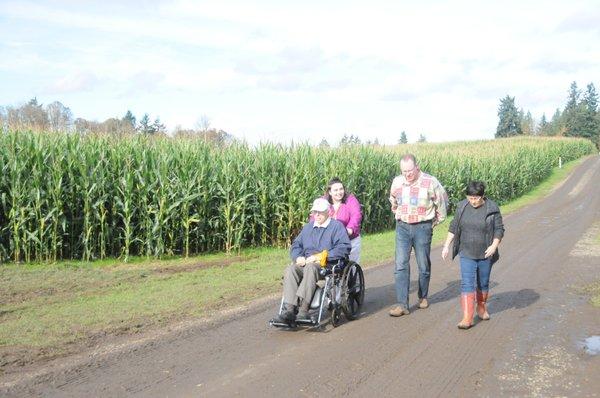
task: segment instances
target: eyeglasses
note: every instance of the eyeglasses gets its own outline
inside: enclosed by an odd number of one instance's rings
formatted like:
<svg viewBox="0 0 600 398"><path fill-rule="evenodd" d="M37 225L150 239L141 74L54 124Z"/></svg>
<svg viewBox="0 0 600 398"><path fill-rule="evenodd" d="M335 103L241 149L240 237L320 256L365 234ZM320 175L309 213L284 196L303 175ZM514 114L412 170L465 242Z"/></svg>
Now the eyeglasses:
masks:
<svg viewBox="0 0 600 398"><path fill-rule="evenodd" d="M416 171L417 169L416 165L415 167L411 168L413 169L407 170L401 170L401 172L403 175L407 175L412 173Z"/></svg>

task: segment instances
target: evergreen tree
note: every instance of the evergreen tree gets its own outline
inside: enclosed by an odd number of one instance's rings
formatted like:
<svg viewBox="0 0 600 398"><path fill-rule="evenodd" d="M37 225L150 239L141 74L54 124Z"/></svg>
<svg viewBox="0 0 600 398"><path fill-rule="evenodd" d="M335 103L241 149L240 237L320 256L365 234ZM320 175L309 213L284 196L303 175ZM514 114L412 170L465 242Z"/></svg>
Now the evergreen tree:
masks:
<svg viewBox="0 0 600 398"><path fill-rule="evenodd" d="M164 134L166 131L166 126L159 121L161 120L157 117L153 123L151 127L151 134Z"/></svg>
<svg viewBox="0 0 600 398"><path fill-rule="evenodd" d="M564 126L562 114L559 108L557 108L551 120L550 125L548 129L548 134L554 136L559 135L563 135L564 131Z"/></svg>
<svg viewBox="0 0 600 398"><path fill-rule="evenodd" d="M577 106L579 102L580 92L577 85L576 81L572 81L569 91L569 96L568 101L565 108L565 112L576 109Z"/></svg>
<svg viewBox="0 0 600 398"><path fill-rule="evenodd" d="M584 107L580 99L581 92L578 88L577 84L574 80L571 84L569 91L569 97L563 113L564 131L564 135L569 136L583 136L583 129Z"/></svg>
<svg viewBox="0 0 600 398"><path fill-rule="evenodd" d="M523 128L523 121L525 117L525 113L522 107L518 109L518 115L519 123L521 127L522 130Z"/></svg>
<svg viewBox="0 0 600 398"><path fill-rule="evenodd" d="M596 113L598 109L598 95L596 92L595 87L593 83L589 83L583 98L583 101L588 111L591 112Z"/></svg>
<svg viewBox="0 0 600 398"><path fill-rule="evenodd" d="M130 126L132 130L135 130L136 128L136 119L132 112L129 110L128 109L122 120L128 125Z"/></svg>
<svg viewBox="0 0 600 398"><path fill-rule="evenodd" d="M340 142L340 146L351 145L357 145L361 144L361 141L359 137L352 134L349 136L345 133Z"/></svg>
<svg viewBox="0 0 600 398"><path fill-rule="evenodd" d="M600 119L598 113L598 96L592 82L587 87L585 94L584 94L580 108L581 116L581 136L588 138L598 145L600 136Z"/></svg>
<svg viewBox="0 0 600 398"><path fill-rule="evenodd" d="M426 136L422 134L420 134L418 139L417 142L419 143L423 143L427 142Z"/></svg>
<svg viewBox="0 0 600 398"><path fill-rule="evenodd" d="M548 122L544 113L541 118L536 131L536 135L539 135L544 136L549 135L549 131L550 123Z"/></svg>
<svg viewBox="0 0 600 398"><path fill-rule="evenodd" d="M340 146L344 146L349 144L349 138L347 134L344 134L341 140L340 141Z"/></svg>
<svg viewBox="0 0 600 398"><path fill-rule="evenodd" d="M515 98L508 95L500 100L500 105L498 109L499 122L497 127L496 138L514 136L522 134L521 121L519 117L519 112L515 105Z"/></svg>
<svg viewBox="0 0 600 398"><path fill-rule="evenodd" d="M521 118L521 127L523 134L528 135L533 135L535 131L535 122L530 111L529 111L524 115L523 116L523 111L521 108L520 114L522 115Z"/></svg>
<svg viewBox="0 0 600 398"><path fill-rule="evenodd" d="M400 144L407 144L408 142L407 137L405 131L402 131L400 137L399 141L397 142Z"/></svg>
<svg viewBox="0 0 600 398"><path fill-rule="evenodd" d="M152 134L149 115L147 113L143 115L143 116L139 123L138 129L140 133L145 134Z"/></svg>

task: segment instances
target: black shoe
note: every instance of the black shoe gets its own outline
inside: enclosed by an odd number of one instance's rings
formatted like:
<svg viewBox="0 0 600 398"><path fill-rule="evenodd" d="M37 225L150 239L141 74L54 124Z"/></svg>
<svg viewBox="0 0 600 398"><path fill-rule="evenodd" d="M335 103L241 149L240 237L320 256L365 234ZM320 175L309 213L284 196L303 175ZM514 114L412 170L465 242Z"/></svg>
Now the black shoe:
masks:
<svg viewBox="0 0 600 398"><path fill-rule="evenodd" d="M311 321L311 318L308 311L306 311L300 310L297 315L296 318L296 320L307 320Z"/></svg>
<svg viewBox="0 0 600 398"><path fill-rule="evenodd" d="M296 316L294 312L292 311L285 310L280 314L274 318L275 321L281 323L291 323L295 321L296 320Z"/></svg>

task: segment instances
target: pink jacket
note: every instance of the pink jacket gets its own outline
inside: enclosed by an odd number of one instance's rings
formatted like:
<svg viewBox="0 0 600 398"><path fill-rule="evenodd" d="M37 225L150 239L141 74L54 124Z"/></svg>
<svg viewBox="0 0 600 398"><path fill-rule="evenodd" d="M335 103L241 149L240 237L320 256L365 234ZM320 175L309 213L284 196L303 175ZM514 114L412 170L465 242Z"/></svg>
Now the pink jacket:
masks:
<svg viewBox="0 0 600 398"><path fill-rule="evenodd" d="M361 205L353 194L349 194L345 203L341 203L336 213L334 210L333 205L330 206L329 214L331 218L338 220L344 225L344 227L352 229L353 233L348 238L353 239L360 235L360 227L362 219ZM311 215L310 220L314 219Z"/></svg>

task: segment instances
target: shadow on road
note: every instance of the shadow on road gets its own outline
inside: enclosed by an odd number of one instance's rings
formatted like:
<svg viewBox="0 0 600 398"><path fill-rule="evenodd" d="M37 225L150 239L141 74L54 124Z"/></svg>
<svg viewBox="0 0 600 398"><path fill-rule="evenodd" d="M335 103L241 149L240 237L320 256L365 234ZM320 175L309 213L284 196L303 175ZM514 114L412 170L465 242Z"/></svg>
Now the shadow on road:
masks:
<svg viewBox="0 0 600 398"><path fill-rule="evenodd" d="M365 301L361 317L366 317L379 311L384 308L390 307L397 303L394 282L387 285L369 288L365 289ZM446 288L429 296L429 300L430 304L443 302L455 297L458 297L460 293L460 280L456 280L448 283ZM411 281L409 291L411 295L418 290L418 281ZM411 312L417 308L418 303L414 303L410 307Z"/></svg>
<svg viewBox="0 0 600 398"><path fill-rule="evenodd" d="M362 317L366 317L386 307L393 306L396 302L394 283L388 285L366 289L365 294L366 299L364 304ZM454 299L458 299L460 295L460 280L456 280L447 282L447 286L443 289L439 291L429 295L428 300L430 305L440 303ZM409 293L414 294L418 289L418 281L411 281ZM410 307L411 312L417 309L417 303L413 303ZM497 286L497 282L491 281L489 285L491 289ZM528 297L528 293L525 293L525 298Z"/></svg>
<svg viewBox="0 0 600 398"><path fill-rule="evenodd" d="M454 299L458 299L461 293L460 288L461 280L455 280L453 281L447 282L447 285L444 289L429 296L428 300L430 304L440 303ZM490 289L496 287L499 283L492 281L489 284ZM415 291L417 287L415 282Z"/></svg>
<svg viewBox="0 0 600 398"><path fill-rule="evenodd" d="M365 302L363 306L363 311L360 318L366 317L379 311L384 308L393 306L396 302L395 290L393 282L383 286L368 288L365 291ZM460 280L448 281L446 286L443 290L430 294L428 298L430 305L440 303L453 299L457 299L460 295ZM409 293L414 294L418 288L418 281L411 281ZM413 311L417 309L417 302L410 306L410 310ZM497 286L497 282L491 281L490 288Z"/></svg>
<svg viewBox="0 0 600 398"><path fill-rule="evenodd" d="M395 302L395 292L393 283L387 285L368 288L365 291L365 301L362 309L361 318L366 317L375 313L386 307L393 305Z"/></svg>
<svg viewBox="0 0 600 398"><path fill-rule="evenodd" d="M518 309L527 307L537 301L540 297L538 293L531 289L523 289L519 291L505 292L494 295L492 289L489 302L489 310L490 314L497 313L513 308ZM396 303L394 283L381 286L368 288L365 291L365 299L360 318L366 318L378 312L384 308L390 307ZM445 288L428 296L430 305L436 304L455 299L458 301L460 294L460 280L454 280L447 283ZM413 293L417 290L419 284L415 281L411 281L410 292ZM490 290L499 285L498 282L490 281ZM410 307L411 312L417 310L417 302ZM322 332L324 330L314 330Z"/></svg>
<svg viewBox="0 0 600 398"><path fill-rule="evenodd" d="M491 290L489 302L489 310L490 314L497 313L510 309L521 309L529 306L539 300L540 296L534 289L522 289L518 291L503 292L496 295L495 296Z"/></svg>
<svg viewBox="0 0 600 398"><path fill-rule="evenodd" d="M460 280L456 280L447 282L447 286L443 289L429 296L428 300L430 304L434 304L444 302L456 298L460 296Z"/></svg>

